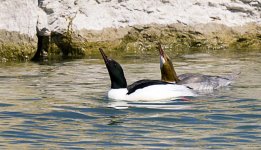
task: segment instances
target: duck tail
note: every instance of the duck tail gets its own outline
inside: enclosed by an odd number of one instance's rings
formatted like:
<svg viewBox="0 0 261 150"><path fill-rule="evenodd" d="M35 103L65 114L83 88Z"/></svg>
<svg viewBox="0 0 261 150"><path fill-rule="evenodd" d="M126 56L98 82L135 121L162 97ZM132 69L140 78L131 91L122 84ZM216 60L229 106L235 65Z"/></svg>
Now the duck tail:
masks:
<svg viewBox="0 0 261 150"><path fill-rule="evenodd" d="M236 71L224 77L231 81L234 80L236 80L239 76L241 73L241 71Z"/></svg>

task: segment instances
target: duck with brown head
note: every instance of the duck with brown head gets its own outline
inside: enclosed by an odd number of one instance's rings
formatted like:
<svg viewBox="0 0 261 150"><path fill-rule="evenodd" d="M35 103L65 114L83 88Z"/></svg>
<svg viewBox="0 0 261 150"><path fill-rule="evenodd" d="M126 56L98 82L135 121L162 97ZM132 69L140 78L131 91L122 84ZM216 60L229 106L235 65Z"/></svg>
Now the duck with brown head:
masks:
<svg viewBox="0 0 261 150"><path fill-rule="evenodd" d="M176 83L180 81L174 68L172 62L167 54L165 54L161 46L161 43L160 45L159 43L158 48L160 55L160 65L161 75L161 79L162 81L171 82L176 82Z"/></svg>
<svg viewBox="0 0 261 150"><path fill-rule="evenodd" d="M193 89L193 90L202 91L206 91L217 89L228 85L237 77L239 73L231 75L225 76L214 76L201 74L193 73L189 73L178 75L177 75L173 65L170 59L166 53L164 51L161 45L162 44L158 44L158 48L160 56L160 64L161 76L161 80L167 82L176 83L180 85L184 85L189 87Z"/></svg>

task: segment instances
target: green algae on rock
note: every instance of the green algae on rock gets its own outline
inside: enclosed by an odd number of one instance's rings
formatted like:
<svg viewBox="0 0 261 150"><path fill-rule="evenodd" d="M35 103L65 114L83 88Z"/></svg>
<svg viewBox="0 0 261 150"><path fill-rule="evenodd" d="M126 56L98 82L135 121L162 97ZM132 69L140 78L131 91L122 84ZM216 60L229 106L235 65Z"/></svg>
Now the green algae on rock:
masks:
<svg viewBox="0 0 261 150"><path fill-rule="evenodd" d="M137 26L129 27L125 35L120 37L117 35L115 35L115 41L102 37L106 44L101 45L97 38L92 38L86 40L89 41L95 41L94 43L100 46L106 47L110 49L125 51L138 52L156 50L156 43L159 42L171 49L181 52L185 50L194 48L207 50L230 49L243 49L247 48L256 49L261 49L261 42L260 37L261 33L260 26L253 24L248 24L244 26L234 27L229 27L224 25L218 24L199 24L192 26L182 24L162 25L153 24L151 25ZM99 37L91 32L89 34L95 35L94 37ZM110 32L110 36L112 36L113 32ZM105 34L106 30L102 33ZM98 48L95 45L94 48Z"/></svg>
<svg viewBox="0 0 261 150"><path fill-rule="evenodd" d="M35 51L36 47L36 43L35 39L28 36L24 34L20 34L17 32L13 32L2 30L0 30L0 62L3 61L3 62L8 61L19 61L30 60L28 59L32 56Z"/></svg>
<svg viewBox="0 0 261 150"><path fill-rule="evenodd" d="M58 55L82 57L98 53L98 48L102 47L111 51L138 53L154 51L156 50L156 43L160 42L168 49L175 50L175 52L181 53L189 49L201 49L211 51L211 50L228 49L244 49L248 48L253 49L261 49L261 26L254 24L248 24L243 26L231 27L219 24L199 24L192 26L181 24L162 25L154 24L140 26L142 25L116 29L110 28L99 31L86 30L84 31L73 31L72 28L68 28L68 31L63 33L51 32L50 41L46 43L45 47L48 49L48 55ZM30 38L23 35L5 32L9 36L8 40L1 38L0 57L10 60L23 60L30 59L36 50L36 43L34 38Z"/></svg>

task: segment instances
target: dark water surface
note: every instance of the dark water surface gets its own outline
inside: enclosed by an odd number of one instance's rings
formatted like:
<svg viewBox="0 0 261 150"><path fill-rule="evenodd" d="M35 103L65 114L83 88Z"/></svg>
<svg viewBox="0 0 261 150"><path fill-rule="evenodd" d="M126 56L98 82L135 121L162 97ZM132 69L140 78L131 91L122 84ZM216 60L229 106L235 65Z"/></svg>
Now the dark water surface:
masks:
<svg viewBox="0 0 261 150"><path fill-rule="evenodd" d="M132 102L108 100L105 95L110 86L109 77L101 56L85 59L56 62L41 64L27 62L27 63L0 64L0 149L77 149L100 148L165 148L170 149L174 148L203 149L261 149L261 55L259 51L252 52L228 53L223 51L211 54L201 53L182 55L171 55L174 64L178 73L201 73L213 75L224 75L234 72L241 71L239 78L229 87L200 96L188 101L180 100L148 102ZM150 55L117 57L117 61L123 65L128 84L142 78L160 79L159 62L158 55Z"/></svg>

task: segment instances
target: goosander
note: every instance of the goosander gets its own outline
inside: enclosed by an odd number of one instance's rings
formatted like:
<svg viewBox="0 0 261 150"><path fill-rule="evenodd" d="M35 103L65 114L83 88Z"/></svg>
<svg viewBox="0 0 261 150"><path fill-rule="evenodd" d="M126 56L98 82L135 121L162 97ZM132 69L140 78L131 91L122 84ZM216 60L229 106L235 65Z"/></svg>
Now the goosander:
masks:
<svg viewBox="0 0 261 150"><path fill-rule="evenodd" d="M161 80L166 82L175 83L181 85L185 85L193 89L193 90L202 91L206 90L211 91L215 89L217 89L221 87L228 86L240 73L233 74L226 76L214 76L201 74L195 73L190 73L182 74L178 76L177 75L174 68L172 63L168 55L165 53L160 44L159 43L158 47L160 55L160 64L161 76Z"/></svg>
<svg viewBox="0 0 261 150"><path fill-rule="evenodd" d="M114 60L107 57L103 50L100 48L100 52L103 58L110 77L111 83L111 88L108 93L108 98L118 100L133 100L131 101L140 100L165 100L174 98L182 96L196 96L196 95L192 90L187 87L183 85L178 85L174 83L169 83L164 81L158 80L139 80L128 86L127 87L127 82L125 78L123 70L120 64Z"/></svg>

